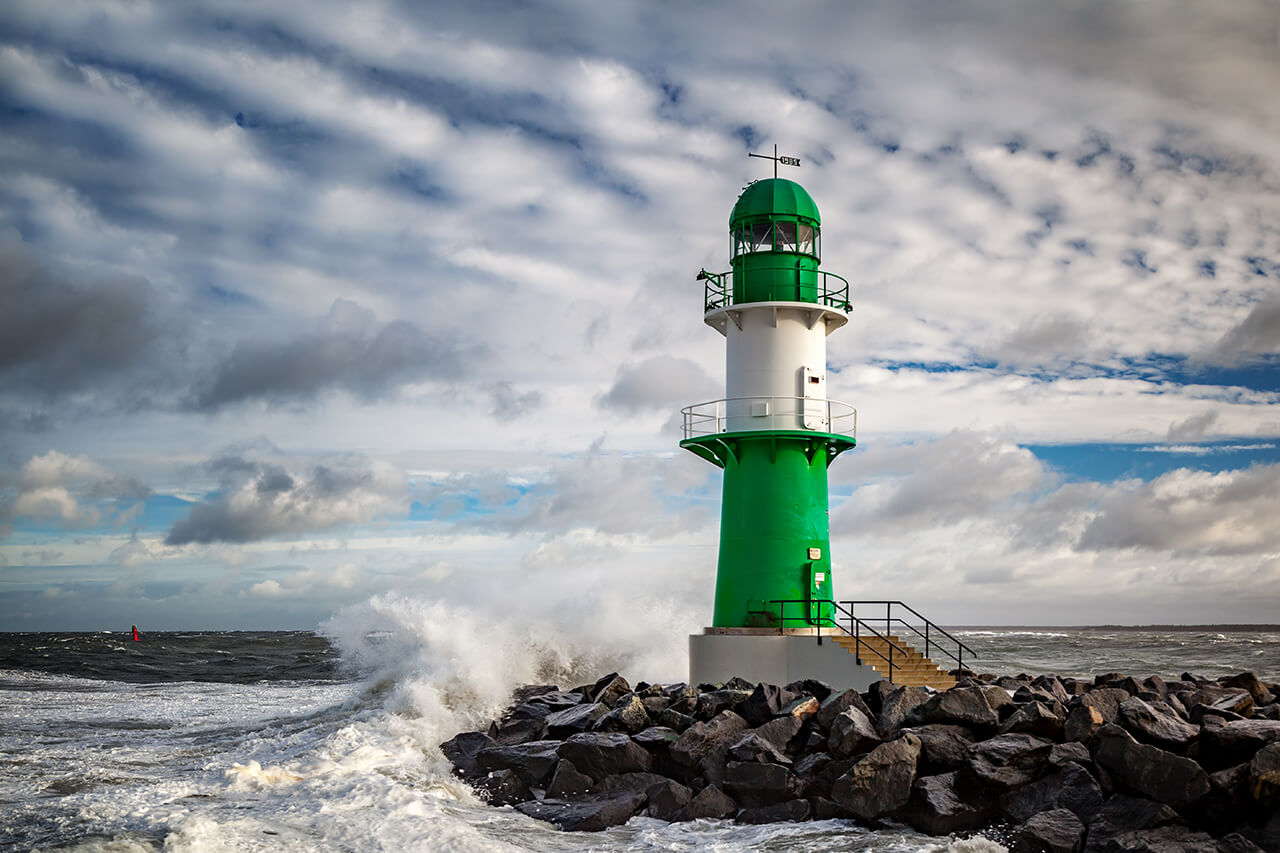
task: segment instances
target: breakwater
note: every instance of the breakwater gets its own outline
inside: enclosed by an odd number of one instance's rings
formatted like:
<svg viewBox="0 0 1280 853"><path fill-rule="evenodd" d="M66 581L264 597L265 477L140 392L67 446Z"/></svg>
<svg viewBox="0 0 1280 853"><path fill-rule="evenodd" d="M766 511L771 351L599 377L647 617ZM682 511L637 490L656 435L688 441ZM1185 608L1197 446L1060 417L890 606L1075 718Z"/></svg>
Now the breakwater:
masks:
<svg viewBox="0 0 1280 853"><path fill-rule="evenodd" d="M880 682L861 693L807 680L784 686L754 685L736 679L722 685L631 685L616 673L568 691L547 685L518 688L507 711L485 731L463 732L441 746L457 772L496 805L507 805L568 830L601 830L642 814L668 821L721 817L752 824L839 817L870 825L892 820L934 835L996 831L1011 850L1158 850L1280 851L1280 687L1245 673L1210 680L1186 672L1177 680L1106 673L1090 681L1049 675L1000 677L962 672L956 686L942 693Z"/></svg>

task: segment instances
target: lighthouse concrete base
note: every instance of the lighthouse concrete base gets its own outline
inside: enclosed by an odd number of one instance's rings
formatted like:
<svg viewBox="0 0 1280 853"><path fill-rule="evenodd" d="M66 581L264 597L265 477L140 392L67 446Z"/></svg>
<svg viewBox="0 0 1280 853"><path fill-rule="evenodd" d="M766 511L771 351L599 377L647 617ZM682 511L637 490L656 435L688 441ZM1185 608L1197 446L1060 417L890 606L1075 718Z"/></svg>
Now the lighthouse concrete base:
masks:
<svg viewBox="0 0 1280 853"><path fill-rule="evenodd" d="M690 684L725 682L736 676L751 682L783 685L806 678L819 680L837 689L851 688L863 691L884 677L870 666L859 664L854 656L826 635L820 636L812 629L706 628L704 633L689 636Z"/></svg>

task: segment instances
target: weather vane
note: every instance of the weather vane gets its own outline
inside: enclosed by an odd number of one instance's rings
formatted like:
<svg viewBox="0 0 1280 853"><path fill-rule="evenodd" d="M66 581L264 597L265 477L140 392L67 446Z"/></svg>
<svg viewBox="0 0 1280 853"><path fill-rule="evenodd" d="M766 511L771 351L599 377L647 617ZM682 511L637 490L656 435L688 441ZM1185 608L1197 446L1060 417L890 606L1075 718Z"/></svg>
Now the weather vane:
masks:
<svg viewBox="0 0 1280 853"><path fill-rule="evenodd" d="M786 165L800 167L800 158L785 156L778 156L777 151L777 145L774 143L774 156L751 153L748 154L749 157L755 157L763 159L769 159L774 161L774 178L777 179L777 168L779 163Z"/></svg>

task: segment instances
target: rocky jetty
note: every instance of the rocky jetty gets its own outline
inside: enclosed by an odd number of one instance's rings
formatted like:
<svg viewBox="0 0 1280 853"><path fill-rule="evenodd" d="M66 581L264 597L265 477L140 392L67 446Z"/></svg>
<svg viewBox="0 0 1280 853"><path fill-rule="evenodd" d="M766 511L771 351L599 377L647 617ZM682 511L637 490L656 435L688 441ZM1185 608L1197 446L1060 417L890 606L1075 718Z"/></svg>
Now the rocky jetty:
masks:
<svg viewBox="0 0 1280 853"><path fill-rule="evenodd" d="M960 670L956 686L943 692L878 682L865 692L833 690L819 681L778 686L733 680L725 684L632 685L616 674L565 692L552 685L518 688L505 714L485 731L461 733L441 746L457 772L495 805L506 805L567 830L601 830L642 814L671 822L713 817L753 823L839 818L871 826L887 820L933 835L991 833L1016 853L1024 851L1169 851L1280 851L1280 688L1248 673L1212 680L1185 673L1176 681L1108 673L1089 681L1050 675L994 677Z"/></svg>

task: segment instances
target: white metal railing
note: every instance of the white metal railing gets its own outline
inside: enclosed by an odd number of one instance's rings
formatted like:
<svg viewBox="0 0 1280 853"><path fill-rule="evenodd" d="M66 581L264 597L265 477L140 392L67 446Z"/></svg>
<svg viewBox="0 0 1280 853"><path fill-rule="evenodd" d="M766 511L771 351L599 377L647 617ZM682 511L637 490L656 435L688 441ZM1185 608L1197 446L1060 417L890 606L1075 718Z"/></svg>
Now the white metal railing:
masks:
<svg viewBox="0 0 1280 853"><path fill-rule="evenodd" d="M766 430L810 430L854 437L856 430L856 409L848 403L818 398L772 396L760 397L727 398L695 404L682 409L684 439L727 432Z"/></svg>

